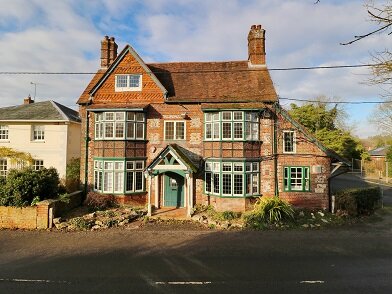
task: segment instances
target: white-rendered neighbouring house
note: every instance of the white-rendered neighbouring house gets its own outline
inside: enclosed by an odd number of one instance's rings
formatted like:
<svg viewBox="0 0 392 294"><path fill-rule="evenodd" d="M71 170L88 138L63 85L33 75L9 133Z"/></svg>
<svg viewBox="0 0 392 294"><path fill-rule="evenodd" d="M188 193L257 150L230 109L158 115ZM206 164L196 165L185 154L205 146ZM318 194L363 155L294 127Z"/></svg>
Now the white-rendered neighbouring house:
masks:
<svg viewBox="0 0 392 294"><path fill-rule="evenodd" d="M57 169L60 178L65 178L66 172L66 165L71 159L80 157L80 146L81 138L80 134L81 124L78 112L53 101L34 102L29 96L24 101L23 105L0 108L0 147L4 147L11 148L16 151L20 151L30 153L34 159L33 166L36 169L53 167ZM18 163L13 162L8 158L0 158L0 176L6 176L7 172L12 168L19 168Z"/></svg>

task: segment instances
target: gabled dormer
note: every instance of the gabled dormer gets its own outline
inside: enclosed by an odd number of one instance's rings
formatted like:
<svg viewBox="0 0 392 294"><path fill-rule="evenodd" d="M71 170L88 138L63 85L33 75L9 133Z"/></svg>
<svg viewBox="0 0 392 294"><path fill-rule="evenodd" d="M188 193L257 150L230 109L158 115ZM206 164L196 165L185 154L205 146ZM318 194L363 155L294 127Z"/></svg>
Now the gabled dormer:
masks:
<svg viewBox="0 0 392 294"><path fill-rule="evenodd" d="M95 104L124 103L131 103L135 101L152 102L162 102L166 98L167 92L165 88L155 75L130 45L126 45L117 57L117 46L113 37L109 38L106 35L104 39L101 43L101 69L97 74L101 76L96 77L95 81L88 91L89 98L89 102Z"/></svg>

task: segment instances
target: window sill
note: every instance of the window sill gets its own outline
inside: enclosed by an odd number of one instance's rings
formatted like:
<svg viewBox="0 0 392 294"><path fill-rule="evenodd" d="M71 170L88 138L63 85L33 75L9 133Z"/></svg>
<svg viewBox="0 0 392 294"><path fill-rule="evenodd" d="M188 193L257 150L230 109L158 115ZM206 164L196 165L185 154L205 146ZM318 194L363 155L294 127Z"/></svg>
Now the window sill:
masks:
<svg viewBox="0 0 392 294"><path fill-rule="evenodd" d="M119 138L106 138L100 139L102 138L96 139L96 138L92 140L94 141L148 141L145 139L135 139Z"/></svg>
<svg viewBox="0 0 392 294"><path fill-rule="evenodd" d="M138 88L115 88L115 92L141 92L142 90L142 88L140 87Z"/></svg>
<svg viewBox="0 0 392 294"><path fill-rule="evenodd" d="M32 140L29 142L34 143L44 143L47 141L43 140Z"/></svg>
<svg viewBox="0 0 392 294"><path fill-rule="evenodd" d="M10 143L10 140L0 140L0 143Z"/></svg>
<svg viewBox="0 0 392 294"><path fill-rule="evenodd" d="M251 198L258 197L262 196L262 194L246 195L243 196L239 195L231 196L225 195L221 195L215 194L204 192L205 195L214 197L225 198Z"/></svg>
<svg viewBox="0 0 392 294"><path fill-rule="evenodd" d="M130 195L141 194L145 194L146 192L146 191L130 192L124 192L126 193L118 192L114 192L116 193L110 192L105 192L97 190L93 190L94 192L104 195L110 195L108 194L116 196L126 195L124 196Z"/></svg>
<svg viewBox="0 0 392 294"><path fill-rule="evenodd" d="M214 140L210 139L204 139L203 142L258 142L262 143L262 140L256 140L240 139L212 139Z"/></svg>

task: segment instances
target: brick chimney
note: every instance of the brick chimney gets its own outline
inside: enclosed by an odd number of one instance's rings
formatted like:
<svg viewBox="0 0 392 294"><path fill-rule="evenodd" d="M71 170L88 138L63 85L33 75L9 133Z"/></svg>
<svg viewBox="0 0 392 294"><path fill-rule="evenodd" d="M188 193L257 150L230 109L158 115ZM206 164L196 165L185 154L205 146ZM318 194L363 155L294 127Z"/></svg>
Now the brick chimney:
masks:
<svg viewBox="0 0 392 294"><path fill-rule="evenodd" d="M116 59L118 46L115 42L115 38L111 37L105 36L103 40L101 42L101 68L104 69L108 68L112 62Z"/></svg>
<svg viewBox="0 0 392 294"><path fill-rule="evenodd" d="M248 57L249 65L252 66L256 66L265 65L265 54L266 56L265 47L265 31L266 30L262 29L261 25L252 25L248 35Z"/></svg>
<svg viewBox="0 0 392 294"><path fill-rule="evenodd" d="M34 103L34 100L32 100L30 95L28 95L28 97L24 99L24 101L23 105L26 105Z"/></svg>

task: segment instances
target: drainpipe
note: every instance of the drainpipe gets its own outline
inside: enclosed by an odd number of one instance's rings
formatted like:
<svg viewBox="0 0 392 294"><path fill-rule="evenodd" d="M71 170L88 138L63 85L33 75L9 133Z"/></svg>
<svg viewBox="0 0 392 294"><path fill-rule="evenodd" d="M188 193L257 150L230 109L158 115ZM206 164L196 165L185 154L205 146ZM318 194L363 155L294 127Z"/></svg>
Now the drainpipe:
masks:
<svg viewBox="0 0 392 294"><path fill-rule="evenodd" d="M85 164L84 169L85 167L84 174L84 193L85 197L87 196L88 184L88 152L89 134L89 113L86 108L86 116L85 135Z"/></svg>
<svg viewBox="0 0 392 294"><path fill-rule="evenodd" d="M275 114L273 118L274 122L273 123L273 147L274 167L274 176L275 186L274 184L275 192L275 196L279 197L279 192L278 177L278 173L277 169L278 165L277 159L278 161L277 154L277 124L278 122L277 117L278 107L276 103L274 103L274 106Z"/></svg>

